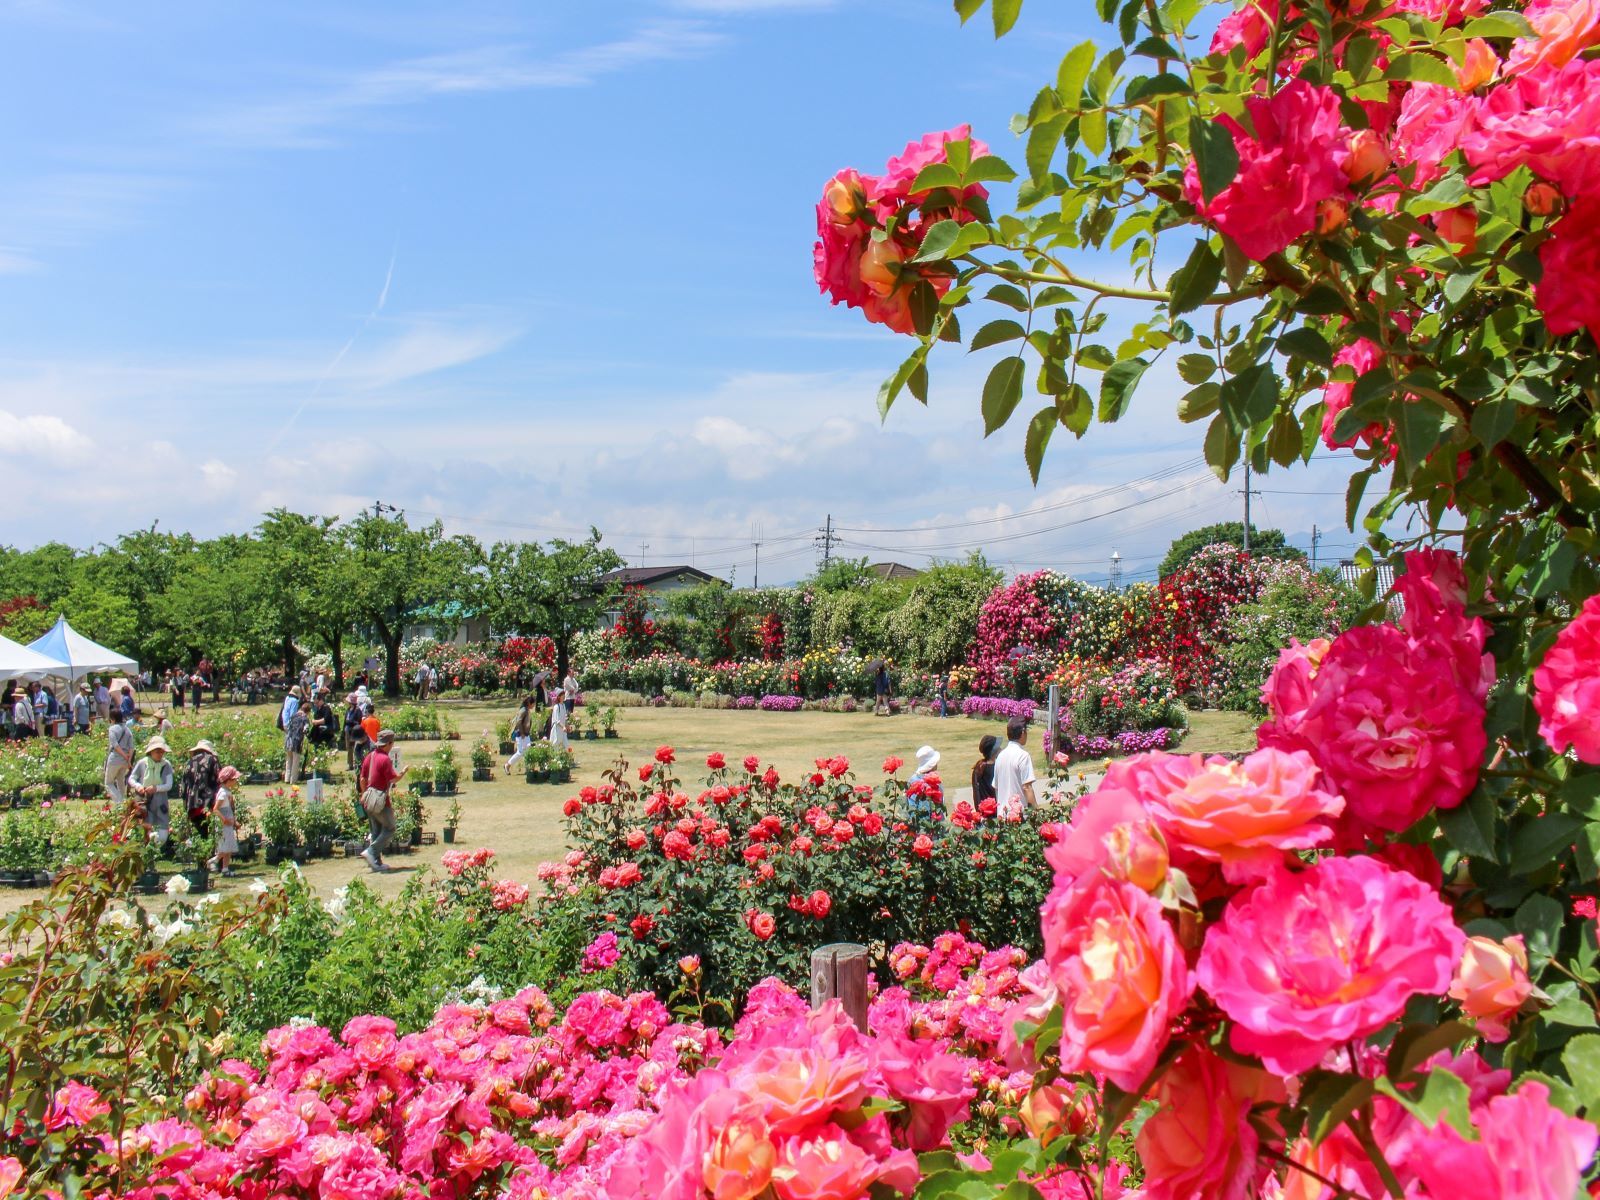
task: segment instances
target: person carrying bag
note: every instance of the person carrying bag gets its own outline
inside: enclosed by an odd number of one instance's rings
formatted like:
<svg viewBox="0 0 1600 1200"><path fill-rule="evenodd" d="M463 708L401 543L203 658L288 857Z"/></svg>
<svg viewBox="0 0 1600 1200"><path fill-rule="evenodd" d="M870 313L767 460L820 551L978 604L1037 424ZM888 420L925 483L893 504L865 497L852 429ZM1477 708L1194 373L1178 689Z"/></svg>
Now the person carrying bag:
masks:
<svg viewBox="0 0 1600 1200"><path fill-rule="evenodd" d="M369 843L362 853L372 871L384 873L391 869L382 861L381 855L396 831L396 823L391 796L392 787L405 775L408 768L396 771L391 755L395 734L387 729L377 734L373 751L366 756L360 768L361 806L368 820L371 833Z"/></svg>

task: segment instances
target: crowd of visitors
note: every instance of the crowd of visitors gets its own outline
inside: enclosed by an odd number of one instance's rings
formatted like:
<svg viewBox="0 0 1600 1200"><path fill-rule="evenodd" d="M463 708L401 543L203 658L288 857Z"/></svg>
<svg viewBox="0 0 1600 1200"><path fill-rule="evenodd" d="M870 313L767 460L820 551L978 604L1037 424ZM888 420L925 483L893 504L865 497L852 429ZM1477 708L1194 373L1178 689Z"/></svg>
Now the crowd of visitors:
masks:
<svg viewBox="0 0 1600 1200"><path fill-rule="evenodd" d="M515 750L504 765L504 773L511 774L522 760L535 739L535 727L539 737L558 749L567 749L570 744L568 733L571 715L579 697L579 686L574 672L570 670L558 685L547 672L540 672L533 679L533 691L522 699L512 722L510 731Z"/></svg>

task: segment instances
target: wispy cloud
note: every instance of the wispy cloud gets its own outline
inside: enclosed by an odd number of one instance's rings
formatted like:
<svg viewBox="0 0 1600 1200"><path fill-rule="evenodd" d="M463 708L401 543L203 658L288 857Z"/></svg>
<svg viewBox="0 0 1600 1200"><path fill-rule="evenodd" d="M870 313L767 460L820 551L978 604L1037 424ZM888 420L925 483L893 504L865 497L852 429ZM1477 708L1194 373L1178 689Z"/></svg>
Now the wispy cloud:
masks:
<svg viewBox="0 0 1600 1200"><path fill-rule="evenodd" d="M133 223L143 211L179 185L175 178L144 172L88 171L49 174L24 181L0 192L0 225L11 243L0 248L0 274L37 269L42 250L81 245Z"/></svg>
<svg viewBox="0 0 1600 1200"><path fill-rule="evenodd" d="M674 7L681 10L703 13L725 15L746 15L779 12L828 9L835 7L836 0L674 0Z"/></svg>
<svg viewBox="0 0 1600 1200"><path fill-rule="evenodd" d="M649 23L624 38L541 56L522 46L496 46L403 60L363 72L326 90L212 114L197 125L201 136L232 145L266 148L308 148L332 144L335 129L366 112L410 106L440 97L549 88L573 88L593 85L604 77L645 63L701 56L721 44L723 36L699 21L672 20Z"/></svg>

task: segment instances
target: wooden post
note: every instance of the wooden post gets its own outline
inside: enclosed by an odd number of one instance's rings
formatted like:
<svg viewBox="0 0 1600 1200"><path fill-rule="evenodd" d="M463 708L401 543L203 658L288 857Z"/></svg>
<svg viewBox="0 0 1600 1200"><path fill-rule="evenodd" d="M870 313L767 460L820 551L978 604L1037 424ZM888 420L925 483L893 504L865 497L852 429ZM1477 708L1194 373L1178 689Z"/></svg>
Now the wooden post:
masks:
<svg viewBox="0 0 1600 1200"><path fill-rule="evenodd" d="M829 999L840 999L845 1012L862 1032L867 1032L868 958L866 947L852 943L832 943L814 950L811 960L812 1006L819 1009Z"/></svg>

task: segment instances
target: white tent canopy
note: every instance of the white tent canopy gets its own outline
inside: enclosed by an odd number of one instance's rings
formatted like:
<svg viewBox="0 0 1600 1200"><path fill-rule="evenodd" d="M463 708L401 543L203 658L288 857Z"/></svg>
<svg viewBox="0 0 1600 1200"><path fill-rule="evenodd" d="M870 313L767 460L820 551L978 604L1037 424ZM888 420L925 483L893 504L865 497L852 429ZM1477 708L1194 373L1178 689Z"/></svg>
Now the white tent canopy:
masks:
<svg viewBox="0 0 1600 1200"><path fill-rule="evenodd" d="M133 674L139 672L137 662L117 652L100 645L76 632L62 615L49 632L29 644L28 648L56 661L56 666L48 673L68 679L69 683L91 672L113 670Z"/></svg>
<svg viewBox="0 0 1600 1200"><path fill-rule="evenodd" d="M0 681L21 678L32 679L52 675L60 675L66 668L66 664L26 646L0 635Z"/></svg>

